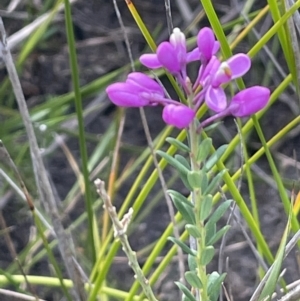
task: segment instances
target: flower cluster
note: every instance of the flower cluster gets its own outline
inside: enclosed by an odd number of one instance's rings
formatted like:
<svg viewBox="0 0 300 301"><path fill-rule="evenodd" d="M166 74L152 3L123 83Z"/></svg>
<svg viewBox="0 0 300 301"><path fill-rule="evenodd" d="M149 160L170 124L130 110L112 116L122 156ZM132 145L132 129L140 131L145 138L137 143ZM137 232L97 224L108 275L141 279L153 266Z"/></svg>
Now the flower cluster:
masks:
<svg viewBox="0 0 300 301"><path fill-rule="evenodd" d="M197 110L204 101L209 109L217 113L201 124L206 125L216 119L229 115L240 117L248 116L257 112L266 106L270 96L270 89L260 86L254 86L243 90L239 92L228 102L223 86L231 81L244 75L251 68L251 61L248 55L240 53L233 56L226 61L222 62L215 56L220 47L219 43L215 38L213 31L206 27L201 29L197 37L197 47L188 53L187 48L185 35L176 27L170 37L169 42L165 41L159 45L155 54L145 54L140 57L140 62L145 66L151 69L164 68L175 77L190 101L188 106L166 97L163 88L154 80L150 77L142 73L136 72L130 73L125 82L115 83L107 87L106 91L112 102L118 106L129 107L138 107L160 105L164 106L162 117L165 122L178 128L185 128L192 122L195 117ZM192 85L187 74L187 64L194 61L200 61L200 66L197 78Z"/></svg>

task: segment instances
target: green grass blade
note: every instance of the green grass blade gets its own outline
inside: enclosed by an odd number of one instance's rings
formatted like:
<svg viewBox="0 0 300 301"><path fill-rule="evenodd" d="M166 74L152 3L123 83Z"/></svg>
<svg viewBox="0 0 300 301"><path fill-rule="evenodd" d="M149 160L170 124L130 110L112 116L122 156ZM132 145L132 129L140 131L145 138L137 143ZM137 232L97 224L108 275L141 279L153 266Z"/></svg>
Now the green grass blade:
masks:
<svg viewBox="0 0 300 301"><path fill-rule="evenodd" d="M56 275L59 280L61 289L63 290L64 294L68 301L72 301L72 299L68 290L64 283L62 273L60 268L58 262L54 256L52 251L44 234L42 226L38 216L35 213L35 211L32 211L36 226L36 227L41 238L43 242L43 245L47 252L48 257L50 261L53 266L56 273Z"/></svg>
<svg viewBox="0 0 300 301"><path fill-rule="evenodd" d="M265 150L265 153L267 157L269 164L270 167L272 171L274 179L276 182L281 199L285 210L288 217L290 210L290 200L286 191L285 187L284 187L282 179L278 171L274 161L271 154L270 150L267 144L265 139L261 128L255 115L252 118L257 132L260 139ZM299 224L297 218L293 215L291 219L291 224L292 228L295 233L297 232L299 228Z"/></svg>
<svg viewBox="0 0 300 301"><path fill-rule="evenodd" d="M290 227L291 217L293 216L292 211L290 206L289 216L287 224L284 232L281 241L274 263L271 268L271 272L266 282L263 290L258 300L261 301L270 299L275 290L281 270L282 264L284 259L285 251L285 247L287 243L287 238L289 233Z"/></svg>
<svg viewBox="0 0 300 301"><path fill-rule="evenodd" d="M290 39L291 39L290 32L288 27L288 23L284 23L283 26L278 27L277 36L280 42L286 62L290 71L292 75L295 86L296 87L298 87L297 78L297 73L295 61L295 58L293 54L293 50L292 45ZM283 1L282 0L280 5L277 0L268 0L272 17L275 23L282 19L282 15L280 9L283 11L285 10L285 6ZM298 0L295 4L299 2Z"/></svg>
<svg viewBox="0 0 300 301"><path fill-rule="evenodd" d="M71 11L69 0L65 0L65 19L67 35L69 51L70 55L70 63L72 76L72 80L74 88L75 104L77 116L78 123L79 137L79 141L80 151L82 163L82 171L84 179L85 187L85 199L86 209L88 216L88 245L90 249L91 255L91 261L95 263L96 255L94 239L94 215L92 205L92 201L91 188L89 178L87 149L86 144L83 115L82 100L80 91L79 76L77 61L77 57L76 50L74 34Z"/></svg>

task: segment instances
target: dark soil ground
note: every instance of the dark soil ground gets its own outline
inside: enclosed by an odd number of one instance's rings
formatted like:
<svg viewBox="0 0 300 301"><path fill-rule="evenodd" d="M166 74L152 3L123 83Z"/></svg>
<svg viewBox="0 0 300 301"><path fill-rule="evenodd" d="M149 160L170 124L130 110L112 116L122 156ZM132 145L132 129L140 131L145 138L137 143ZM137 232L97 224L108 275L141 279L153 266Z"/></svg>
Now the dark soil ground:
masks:
<svg viewBox="0 0 300 301"><path fill-rule="evenodd" d="M129 62L122 33L111 0L80 0L73 5L74 23L78 49L78 58L80 70L81 84L83 85L110 71L118 68ZM40 101L48 95L59 95L70 91L71 85L64 21L55 21L53 35L43 44L39 45L27 62L21 79L24 93L30 105ZM257 283L257 262L242 232L239 223L233 221L231 230L228 235L226 247L223 254L224 259L228 257L226 286L234 301L248 301ZM263 157L255 167L259 175L256 180L256 189L263 233L275 254L287 221L266 161ZM130 239L135 249L139 250L160 236L165 227L170 222L165 202L160 202L146 219L138 227ZM15 226L10 233L17 252L21 250L27 243L31 221L31 217L23 206L13 198L1 208L7 226ZM297 167L294 161L289 158L300 158L300 143L298 131L274 148L273 152L283 177L297 181ZM47 159L47 165L58 194L61 199L65 197L74 182L75 178L61 151L58 150ZM276 104L264 118L262 122L265 135L271 137L296 114L294 107L284 99L293 102L293 91L290 95L283 95L281 102ZM163 29L157 39L158 42L167 39L168 34L165 19L164 1L158 0L146 1L136 0L135 4L150 30L154 30L159 26ZM123 142L140 147L147 145L145 136L138 110L128 108ZM127 30L134 58L138 57L146 45L123 1L117 1ZM175 261L169 268L164 278L155 288L161 300L179 300L178 291L173 283L177 274L177 266ZM121 252L109 276L117 288L128 288L132 280L132 274ZM107 129L114 114L114 108L105 98L106 108L94 118L88 121L87 132L101 134ZM237 132L233 120L226 120L215 135L216 144L226 143ZM159 109L146 110L152 137L159 133L164 126ZM299 269L294 251L285 262L287 269L285 279L289 283L299 278ZM220 1L214 1L218 12L224 21L236 16L237 9ZM5 239L0 235L0 268L5 269L12 259ZM24 20L14 20L6 17L4 21L9 36L24 26ZM173 25L183 28L187 25L173 0ZM255 134L249 140L249 148L254 151L260 145ZM189 0L188 3L195 14L200 11L199 0ZM78 146L75 140L69 139L67 143L73 153L78 155ZM45 274L46 264L41 264L33 269L34 274ZM248 194L247 181L242 181L241 190L244 196ZM83 203L76 210L71 212L70 219L82 212ZM43 296L49 300L59 300L48 292ZM126 193L125 189L116 197L120 203ZM254 76L249 84L258 84L260 79ZM240 159L232 161L232 168L240 165ZM122 164L126 164L128 154L124 153ZM0 9L5 9L8 3L0 4ZM202 20L199 26L207 25L207 21ZM276 86L276 75L272 84ZM13 300L0 297L4 301ZM0 74L5 75L3 68ZM241 216L239 222L243 224Z"/></svg>

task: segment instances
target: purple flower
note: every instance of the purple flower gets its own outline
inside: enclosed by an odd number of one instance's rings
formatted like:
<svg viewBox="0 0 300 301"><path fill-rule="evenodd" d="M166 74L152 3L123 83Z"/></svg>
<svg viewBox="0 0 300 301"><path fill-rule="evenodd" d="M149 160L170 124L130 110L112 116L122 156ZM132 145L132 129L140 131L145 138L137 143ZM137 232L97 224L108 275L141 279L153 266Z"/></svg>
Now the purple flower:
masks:
<svg viewBox="0 0 300 301"><path fill-rule="evenodd" d="M106 91L112 102L118 106L127 107L139 107L159 105L164 106L162 114L163 120L168 124L181 129L189 126L195 117L198 108L205 101L208 107L216 113L216 114L202 122L203 127L219 118L229 115L240 117L248 116L257 112L266 106L270 96L270 91L268 88L257 86L246 89L236 94L228 105L226 94L222 86L237 78L242 76L251 68L251 61L248 55L240 53L233 56L226 61L222 62L215 56L220 47L219 43L216 39L213 31L210 28L206 27L199 31L197 38L197 47L193 50L187 53L187 48L185 35L176 27L170 37L169 41L163 42L158 46L155 54L145 54L140 57L141 63L150 69L165 68L176 77L190 103L190 107L171 99L166 98L164 90L157 82L148 76L142 73L136 72L129 74L125 82L115 83L107 87ZM197 79L192 84L187 75L187 64L196 60L200 61L201 65L199 70Z"/></svg>
<svg viewBox="0 0 300 301"><path fill-rule="evenodd" d="M192 109L186 106L182 105L178 105L178 106L171 104L164 107L162 115L163 119L167 124L172 125L180 129L187 127L191 123L194 118L196 114Z"/></svg>
<svg viewBox="0 0 300 301"><path fill-rule="evenodd" d="M221 63L215 56L213 56L203 72L200 77L200 82L202 85L205 92L205 101L208 107L212 110L216 112L220 112L224 110L227 106L227 100L226 95L221 85L227 83L232 80L242 76L250 69L251 65L251 61L248 55L240 53L233 56L226 61Z"/></svg>
<svg viewBox="0 0 300 301"><path fill-rule="evenodd" d="M175 48L171 43L167 42L163 42L158 46L157 51L157 58L163 67L167 69L170 73L175 74L179 73L184 65L183 55L182 53L178 53ZM142 62L142 57L140 59Z"/></svg>
<svg viewBox="0 0 300 301"><path fill-rule="evenodd" d="M213 88L210 86L209 86L205 95L205 102L209 108L215 112L220 112L226 109L227 105L227 98L225 92L221 87L219 88Z"/></svg>
<svg viewBox="0 0 300 301"><path fill-rule="evenodd" d="M174 28L169 40L175 51L177 59L181 68L185 68L185 66L187 62L187 53L186 40L185 35L181 32L179 28Z"/></svg>
<svg viewBox="0 0 300 301"><path fill-rule="evenodd" d="M106 91L109 97L114 104L118 106L125 107L141 107L149 105L157 104L161 99L164 99L164 92L161 86L155 81L146 75L138 72L135 72L128 75L126 82L116 83L112 84L107 87Z"/></svg>
<svg viewBox="0 0 300 301"><path fill-rule="evenodd" d="M171 73L177 76L179 76L181 81L184 81L186 76L186 64L192 61L194 61L200 58L198 48L191 52L187 52L186 45L186 40L185 35L181 32L179 28L174 28L169 40L169 42L163 42L159 45L157 49L156 54L145 54L140 57L140 62L147 67L151 69L155 69L163 67L167 69Z"/></svg>
<svg viewBox="0 0 300 301"><path fill-rule="evenodd" d="M218 41L216 41L213 31L209 28L207 27L203 27L199 32L197 36L197 42L198 48L200 55L200 60L204 63L208 62L212 57L212 56L216 54L220 47L220 45Z"/></svg>
<svg viewBox="0 0 300 301"><path fill-rule="evenodd" d="M228 107L224 110L210 117L202 122L199 128L203 128L210 124L216 120L224 117L230 115L237 117L246 117L256 113L262 109L266 106L269 100L270 96L270 91L268 88L261 86L252 86L254 87L247 88L237 93L232 99Z"/></svg>
<svg viewBox="0 0 300 301"><path fill-rule="evenodd" d="M134 72L129 74L125 82L121 82L112 84L107 87L106 91L110 99L115 105L123 107L138 107L151 106L160 104L164 106L163 113L163 119L167 124L172 125L180 129L188 126L195 116L194 110L172 99L165 98L164 91L160 85L155 81L153 79L142 73Z"/></svg>
<svg viewBox="0 0 300 301"><path fill-rule="evenodd" d="M158 47L155 54L145 54L140 57L140 62L147 67L151 69L155 69L163 67L176 77L178 81L182 86L185 92L189 91L186 69L187 64L193 61L199 60L202 63L201 70L204 71L205 67L213 56L219 50L220 44L216 40L213 32L210 28L206 27L199 31L197 38L197 43L198 47L187 53L186 39L184 34L178 28L174 28L173 32L170 37L169 42L162 42ZM199 80L201 77L199 73Z"/></svg>
<svg viewBox="0 0 300 301"><path fill-rule="evenodd" d="M269 100L270 96L270 91L268 88L260 86L254 86L243 90L236 94L232 99L228 107L228 113L236 117L244 117L249 116L256 113L262 109L266 106Z"/></svg>
<svg viewBox="0 0 300 301"><path fill-rule="evenodd" d="M251 65L251 61L248 55L241 53L240 53L233 56L226 61L221 63L218 69L214 75L212 79L211 84L213 87L218 87L222 84L227 83L232 80L242 76L250 69Z"/></svg>

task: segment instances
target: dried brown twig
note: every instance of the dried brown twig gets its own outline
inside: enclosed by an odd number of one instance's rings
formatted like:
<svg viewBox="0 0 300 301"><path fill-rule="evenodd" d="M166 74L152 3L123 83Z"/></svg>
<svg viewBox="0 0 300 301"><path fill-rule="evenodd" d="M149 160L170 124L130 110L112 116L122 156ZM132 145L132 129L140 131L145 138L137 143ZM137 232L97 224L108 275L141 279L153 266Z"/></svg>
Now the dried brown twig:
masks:
<svg viewBox="0 0 300 301"><path fill-rule="evenodd" d="M128 259L130 267L132 268L135 274L135 278L138 280L142 287L145 294L150 301L157 301L148 280L144 275L142 270L139 265L136 254L137 253L132 250L127 237L127 229L131 219L133 212L132 208L129 209L128 213L123 216L122 220L119 220L118 216L116 212L116 208L112 204L110 198L106 191L104 182L97 178L94 182L99 196L103 199L104 207L108 212L114 227L114 236L119 239L122 245L124 251Z"/></svg>

